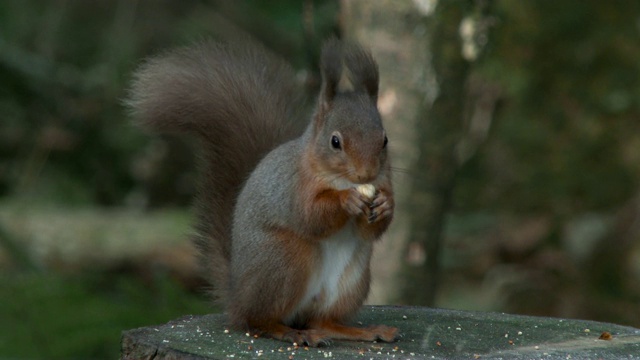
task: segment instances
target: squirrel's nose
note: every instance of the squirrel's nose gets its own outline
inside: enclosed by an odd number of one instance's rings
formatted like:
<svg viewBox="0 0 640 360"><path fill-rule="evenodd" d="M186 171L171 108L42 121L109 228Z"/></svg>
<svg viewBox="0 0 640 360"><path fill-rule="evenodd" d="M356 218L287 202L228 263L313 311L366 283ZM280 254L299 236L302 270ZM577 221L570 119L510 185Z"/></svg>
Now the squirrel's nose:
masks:
<svg viewBox="0 0 640 360"><path fill-rule="evenodd" d="M369 183L376 179L379 173L378 166L373 166L369 165L364 167L356 172L356 182L360 184L364 184Z"/></svg>

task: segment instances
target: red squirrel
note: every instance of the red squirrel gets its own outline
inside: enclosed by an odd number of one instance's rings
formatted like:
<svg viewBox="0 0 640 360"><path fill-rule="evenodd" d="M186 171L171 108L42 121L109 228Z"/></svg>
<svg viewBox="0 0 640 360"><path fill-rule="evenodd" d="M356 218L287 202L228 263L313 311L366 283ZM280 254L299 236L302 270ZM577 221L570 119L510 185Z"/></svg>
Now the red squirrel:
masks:
<svg viewBox="0 0 640 360"><path fill-rule="evenodd" d="M394 341L398 336L398 328L382 325L352 327L345 324L360 308L369 292L372 247L388 227L393 217L394 203L386 136L377 106L379 75L377 64L370 53L357 44L331 40L324 45L321 56L322 86L315 111L309 120L300 119L300 97L293 70L282 61L255 44L228 44L205 42L165 53L147 60L135 73L128 102L139 125L149 130L168 133L185 132L197 135L201 140L203 174L196 200L198 218L194 238L209 278L233 328L300 345L316 346L326 344L331 340Z"/></svg>

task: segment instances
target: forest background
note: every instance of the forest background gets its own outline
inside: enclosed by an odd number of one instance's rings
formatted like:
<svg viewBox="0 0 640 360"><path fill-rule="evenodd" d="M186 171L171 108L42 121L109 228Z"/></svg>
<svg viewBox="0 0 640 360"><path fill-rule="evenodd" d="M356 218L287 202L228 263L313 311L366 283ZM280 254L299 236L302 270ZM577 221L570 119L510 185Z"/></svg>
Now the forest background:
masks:
<svg viewBox="0 0 640 360"><path fill-rule="evenodd" d="M441 196L434 234L400 228L391 234L410 233L393 262L402 265L393 278L378 282L384 291L387 282L404 284L385 299L374 294L372 302L427 305L449 308L592 319L640 327L640 3L636 1L604 1L586 0L538 1L481 0L439 1L370 2L391 14L405 4L407 23L416 22L414 40L430 34L425 52L443 89L448 82L458 86L456 128L437 128L430 119L439 100L431 100L415 123L427 134L439 133L451 145L441 161L421 162L420 154L429 154L431 142L415 138L408 152L400 151L405 138L390 138L391 148L402 167L395 175L398 182L407 182L409 194L398 206L419 215L422 199ZM322 40L334 35L352 37L358 1L150 1L9 0L0 2L0 265L0 355L11 357L76 357L115 358L121 330L164 322L183 315L212 312L187 239L196 174L192 145L185 139L151 137L134 128L122 103L134 69L147 55L209 37L227 39L240 33L260 42L296 67L305 90L312 94L318 87L317 57ZM377 36L364 34L364 42L376 52ZM404 226L415 227L428 220L414 215ZM428 187L430 174L447 174ZM384 27L385 16L373 20ZM464 36L471 25L471 41ZM388 126L399 120L384 118ZM384 92L385 68L381 66Z"/></svg>

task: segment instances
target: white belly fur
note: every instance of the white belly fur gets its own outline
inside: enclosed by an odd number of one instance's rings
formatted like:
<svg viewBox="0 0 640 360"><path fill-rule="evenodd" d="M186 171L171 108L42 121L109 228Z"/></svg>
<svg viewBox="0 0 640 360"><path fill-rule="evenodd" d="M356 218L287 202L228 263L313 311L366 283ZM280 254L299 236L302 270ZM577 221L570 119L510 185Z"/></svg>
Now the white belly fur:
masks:
<svg viewBox="0 0 640 360"><path fill-rule="evenodd" d="M319 268L313 272L309 281L305 295L294 311L288 318L288 320L295 318L298 313L310 310L321 313L329 309L339 297L343 290L352 288L361 277L365 266L357 257L364 254L357 254L356 251L369 251L369 249L358 249L364 240L360 239L354 231L353 226L348 225L337 233L322 242L321 247L321 258ZM346 269L353 263L356 267L348 272L348 278L342 279Z"/></svg>

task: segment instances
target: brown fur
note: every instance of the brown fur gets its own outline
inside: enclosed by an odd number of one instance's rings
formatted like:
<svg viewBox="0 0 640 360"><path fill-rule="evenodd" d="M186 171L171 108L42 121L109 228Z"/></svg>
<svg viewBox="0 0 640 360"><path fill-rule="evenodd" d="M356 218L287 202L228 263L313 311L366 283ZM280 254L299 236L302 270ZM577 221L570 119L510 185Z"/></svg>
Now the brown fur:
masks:
<svg viewBox="0 0 640 360"><path fill-rule="evenodd" d="M295 121L298 105L293 73L287 66L255 45L236 46L206 43L170 52L147 61L136 74L129 101L140 125L156 131L194 133L202 140L203 179L198 197L198 218L194 240L202 252L202 261L234 327L281 340L316 346L333 339L394 341L398 329L380 325L363 328L348 327L344 324L357 312L369 292L372 245L387 228L393 216L393 196L384 130L376 105L378 89L378 68L370 54L356 44L346 44L333 40L323 48L322 63L323 85L312 121ZM355 191L355 185L371 182L378 190L373 200ZM340 89L343 73L349 78L351 89Z"/></svg>

